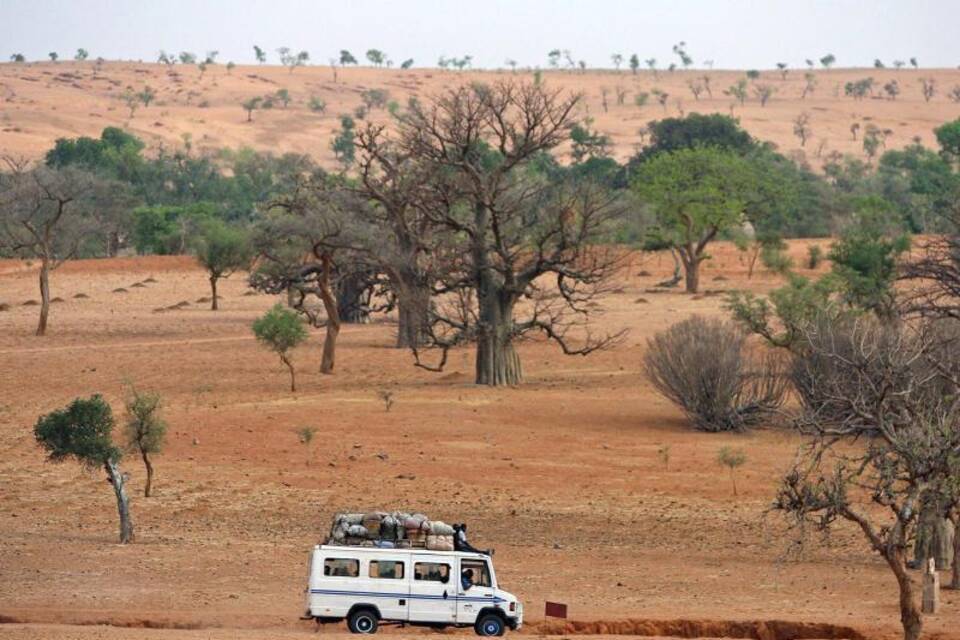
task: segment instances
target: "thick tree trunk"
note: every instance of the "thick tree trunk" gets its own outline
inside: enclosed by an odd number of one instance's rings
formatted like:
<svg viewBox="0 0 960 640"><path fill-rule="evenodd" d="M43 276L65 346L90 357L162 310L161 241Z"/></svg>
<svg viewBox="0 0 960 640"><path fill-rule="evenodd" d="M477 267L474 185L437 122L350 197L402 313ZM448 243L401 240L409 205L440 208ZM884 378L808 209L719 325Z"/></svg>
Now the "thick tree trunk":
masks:
<svg viewBox="0 0 960 640"><path fill-rule="evenodd" d="M211 275L209 279L211 287L211 310L218 310L218 295L217 288L218 276Z"/></svg>
<svg viewBox="0 0 960 640"><path fill-rule="evenodd" d="M914 586L906 566L906 559L904 551L899 547L895 547L885 554L885 558L896 576L899 589L899 602L904 640L919 640L922 629L922 614L914 592Z"/></svg>
<svg viewBox="0 0 960 640"><path fill-rule="evenodd" d="M700 260L696 257L688 259L684 257L685 283L685 292L694 294L698 293L700 276L699 272Z"/></svg>
<svg viewBox="0 0 960 640"><path fill-rule="evenodd" d="M134 530L129 511L129 500L125 489L123 476L115 460L108 460L105 464L105 468L106 472L115 492L120 522L120 543L124 544L132 542L134 537Z"/></svg>
<svg viewBox="0 0 960 640"><path fill-rule="evenodd" d="M144 497L151 497L152 490L153 470L152 464L146 451L141 451L141 455L145 466L147 476L144 493Z"/></svg>
<svg viewBox="0 0 960 640"><path fill-rule="evenodd" d="M351 324L365 324L370 322L369 310L364 300L365 288L365 279L362 274L351 274L341 279L337 293L337 304L341 322Z"/></svg>
<svg viewBox="0 0 960 640"><path fill-rule="evenodd" d="M49 274L50 269L48 259L43 259L41 266L39 277L39 282L41 298L41 305L39 321L36 333L37 336L44 336L46 331L50 305Z"/></svg>
<svg viewBox="0 0 960 640"><path fill-rule="evenodd" d="M398 324L397 347L402 348L420 347L425 342L431 293L429 289L415 284L401 284L398 293Z"/></svg>
<svg viewBox="0 0 960 640"><path fill-rule="evenodd" d="M516 385L522 381L522 370L520 360L512 342L513 318L513 304L501 302L499 291L480 297L480 317L478 329L476 363L476 384L482 384L491 386Z"/></svg>

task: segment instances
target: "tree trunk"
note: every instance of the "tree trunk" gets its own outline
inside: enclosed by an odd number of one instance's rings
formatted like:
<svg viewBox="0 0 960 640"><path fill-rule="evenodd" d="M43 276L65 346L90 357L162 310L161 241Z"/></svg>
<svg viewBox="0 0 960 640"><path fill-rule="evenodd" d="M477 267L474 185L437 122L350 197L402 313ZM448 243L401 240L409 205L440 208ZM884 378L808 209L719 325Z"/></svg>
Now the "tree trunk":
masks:
<svg viewBox="0 0 960 640"><path fill-rule="evenodd" d="M402 282L398 287L398 323L397 348L404 348L418 347L425 343L431 294L429 289L414 282Z"/></svg>
<svg viewBox="0 0 960 640"><path fill-rule="evenodd" d="M146 451L141 451L141 455L145 466L147 476L144 493L144 497L151 497L152 488L153 470L152 464Z"/></svg>
<svg viewBox="0 0 960 640"><path fill-rule="evenodd" d="M369 310L363 296L366 291L364 274L356 273L348 275L340 280L337 295L338 312L340 316L341 322L351 324L365 324L370 322Z"/></svg>
<svg viewBox="0 0 960 640"><path fill-rule="evenodd" d="M954 537L953 544L954 544L952 564L952 578L948 588L953 589L960 589L960 511L956 511L951 515L951 520L954 525Z"/></svg>
<svg viewBox="0 0 960 640"><path fill-rule="evenodd" d="M341 325L337 302L331 289L330 280L333 265L331 256L324 254L321 259L324 265L324 272L319 284L319 294L323 303L327 317L326 333L324 343L320 370L320 374L332 374L334 367L336 342Z"/></svg>
<svg viewBox="0 0 960 640"><path fill-rule="evenodd" d="M105 468L110 482L113 486L117 500L117 504L120 521L120 543L124 544L132 542L134 537L134 530L129 511L129 500L124 485L124 479L122 474L119 469L117 462L111 459L105 462Z"/></svg>
<svg viewBox="0 0 960 640"><path fill-rule="evenodd" d="M907 570L905 553L901 547L892 547L884 556L896 577L899 589L899 602L904 640L919 640L922 628L922 615L914 593L914 586Z"/></svg>
<svg viewBox="0 0 960 640"><path fill-rule="evenodd" d="M291 383L290 384L290 392L296 392L295 379L295 370L291 362L285 355L281 355L282 362L286 365L289 370Z"/></svg>
<svg viewBox="0 0 960 640"><path fill-rule="evenodd" d="M698 292L700 275L699 273L700 259L695 256L689 258L684 255L683 260L685 275L685 287L687 293L695 294Z"/></svg>
<svg viewBox="0 0 960 640"><path fill-rule="evenodd" d="M218 311L218 295L217 288L218 276L211 275L209 279L211 287L211 310Z"/></svg>
<svg viewBox="0 0 960 640"><path fill-rule="evenodd" d="M43 259L41 266L39 277L39 281L41 298L41 305L39 321L36 333L37 336L44 336L46 331L50 305L49 276L50 267L48 259Z"/></svg>
<svg viewBox="0 0 960 640"><path fill-rule="evenodd" d="M497 292L480 295L480 315L478 328L475 383L492 386L517 385L522 381L522 370L519 357L512 343L513 317L513 303L503 303Z"/></svg>

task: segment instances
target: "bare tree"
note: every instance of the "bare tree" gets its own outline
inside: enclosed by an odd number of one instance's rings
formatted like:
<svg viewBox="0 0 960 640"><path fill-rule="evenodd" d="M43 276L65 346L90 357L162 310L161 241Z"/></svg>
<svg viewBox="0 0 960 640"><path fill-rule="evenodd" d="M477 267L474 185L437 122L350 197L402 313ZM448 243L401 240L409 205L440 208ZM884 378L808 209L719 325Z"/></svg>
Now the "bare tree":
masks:
<svg viewBox="0 0 960 640"><path fill-rule="evenodd" d="M40 260L39 284L41 299L40 317L35 335L42 336L46 332L50 306L50 273L77 254L83 240L94 231L92 214L93 193L99 180L90 174L71 167L54 169L43 166L28 168L26 163L6 159L8 172L0 174L0 247L15 255Z"/></svg>
<svg viewBox="0 0 960 640"><path fill-rule="evenodd" d="M810 117L807 112L803 112L795 118L793 125L793 133L800 139L802 148L804 146L808 138L812 135L812 131L810 127Z"/></svg>
<svg viewBox="0 0 960 640"><path fill-rule="evenodd" d="M603 190L586 184L554 185L526 170L539 155L559 145L567 136L580 95L563 95L539 85L500 82L492 85L477 84L450 89L424 106L415 102L400 121L400 143L405 153L423 164L431 177L423 207L433 226L461 250L452 252L441 278L440 292L465 303L453 306L460 312L446 312L441 308L431 310L430 342L441 351L439 364L427 365L420 360L421 350L414 351L418 366L441 370L451 347L470 341L476 342L476 383L490 385L518 384L523 377L514 342L525 334L536 330L558 343L567 355L584 355L613 343L618 336L593 337L587 327L587 303L602 291L619 262L619 253L591 244L616 212L616 201ZM546 290L543 276L552 276L555 286ZM521 299L526 316L517 318ZM580 334L580 346L572 343Z"/></svg>
<svg viewBox="0 0 960 640"><path fill-rule="evenodd" d="M362 250L374 267L387 275L392 293L396 296L399 320L397 347L419 347L424 340L431 295L438 247L433 236L434 226L423 210L422 192L429 177L429 169L395 141L387 138L385 125L370 124L357 135L359 186L354 190L372 203L361 211L371 226L382 231L370 235Z"/></svg>
<svg viewBox="0 0 960 640"><path fill-rule="evenodd" d="M839 322L820 322L805 328L801 348L795 351L795 367L819 401L806 404L796 424L809 438L794 466L784 478L774 506L792 515L799 526L812 525L827 531L837 520L849 520L861 530L870 545L885 561L898 582L901 620L905 640L918 640L923 623L915 587L907 565L907 548L916 531L918 511L931 494L955 491L956 477L960 470L960 426L956 395L943 392L956 383L945 378L937 366L931 366L932 344L925 335L900 324L882 324L875 320L863 319ZM863 441L863 445L850 447L849 443Z"/></svg>

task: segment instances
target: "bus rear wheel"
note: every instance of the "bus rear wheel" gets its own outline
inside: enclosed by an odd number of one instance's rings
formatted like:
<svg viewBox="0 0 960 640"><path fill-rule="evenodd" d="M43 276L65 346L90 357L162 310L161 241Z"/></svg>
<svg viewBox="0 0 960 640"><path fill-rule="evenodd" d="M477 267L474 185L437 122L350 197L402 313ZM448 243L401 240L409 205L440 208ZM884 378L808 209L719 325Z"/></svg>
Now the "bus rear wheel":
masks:
<svg viewBox="0 0 960 640"><path fill-rule="evenodd" d="M357 634L375 634L378 628L378 618L375 612L369 609L359 609L350 614L348 621L348 627L351 632Z"/></svg>

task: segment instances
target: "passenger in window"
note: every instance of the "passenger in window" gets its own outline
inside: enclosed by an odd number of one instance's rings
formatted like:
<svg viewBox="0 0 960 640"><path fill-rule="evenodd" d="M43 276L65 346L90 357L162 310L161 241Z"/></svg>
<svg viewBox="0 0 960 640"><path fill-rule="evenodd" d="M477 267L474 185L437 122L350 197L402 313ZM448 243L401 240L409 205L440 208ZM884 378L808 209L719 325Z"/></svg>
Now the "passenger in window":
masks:
<svg viewBox="0 0 960 640"><path fill-rule="evenodd" d="M473 585L473 570L468 568L462 572L461 577L461 584L464 591L469 590Z"/></svg>

